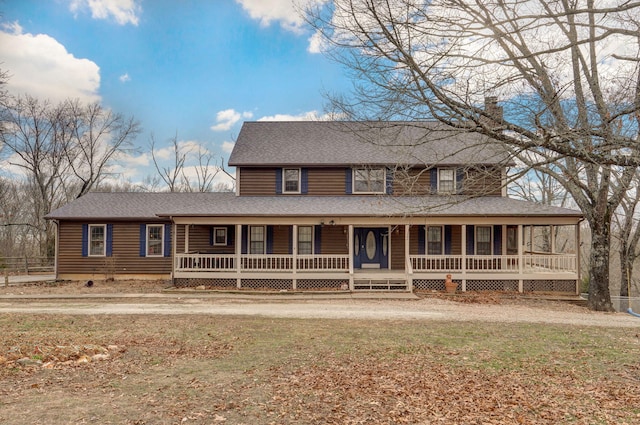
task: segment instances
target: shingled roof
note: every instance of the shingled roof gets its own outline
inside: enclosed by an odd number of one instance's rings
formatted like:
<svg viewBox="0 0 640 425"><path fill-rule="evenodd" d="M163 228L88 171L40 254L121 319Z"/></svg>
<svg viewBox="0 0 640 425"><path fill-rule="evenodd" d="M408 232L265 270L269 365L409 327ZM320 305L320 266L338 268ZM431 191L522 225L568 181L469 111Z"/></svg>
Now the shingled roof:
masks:
<svg viewBox="0 0 640 425"><path fill-rule="evenodd" d="M478 133L462 131L436 122L352 122L318 121L264 122L244 122L228 164L238 166L335 165L339 166L362 165L416 165L505 164L510 158L499 142Z"/></svg>
<svg viewBox="0 0 640 425"><path fill-rule="evenodd" d="M521 217L582 217L579 211L502 197L489 197L467 198L455 196L403 197L381 196L245 196L239 197L232 193L90 193L50 213L46 218L62 220L148 220L163 217L299 217L321 217L325 216L346 217L402 217L406 216L459 217L471 216L500 217L510 216Z"/></svg>

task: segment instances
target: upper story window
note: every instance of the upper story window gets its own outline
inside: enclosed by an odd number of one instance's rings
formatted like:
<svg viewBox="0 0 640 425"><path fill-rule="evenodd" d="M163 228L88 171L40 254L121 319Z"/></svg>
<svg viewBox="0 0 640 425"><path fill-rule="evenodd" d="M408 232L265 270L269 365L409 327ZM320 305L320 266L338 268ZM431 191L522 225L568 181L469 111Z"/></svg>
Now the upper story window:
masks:
<svg viewBox="0 0 640 425"><path fill-rule="evenodd" d="M385 193L385 168L360 168L353 170L353 193Z"/></svg>
<svg viewBox="0 0 640 425"><path fill-rule="evenodd" d="M89 225L89 256L106 256L106 225Z"/></svg>
<svg viewBox="0 0 640 425"><path fill-rule="evenodd" d="M164 225L160 224L160 225L146 225L147 231L146 239L147 245L146 256L163 256L164 234Z"/></svg>
<svg viewBox="0 0 640 425"><path fill-rule="evenodd" d="M283 193L300 193L300 185L301 187L300 180L301 174L300 169L286 169L286 167L283 171Z"/></svg>
<svg viewBox="0 0 640 425"><path fill-rule="evenodd" d="M456 174L454 169L438 169L438 193L454 193L456 188Z"/></svg>

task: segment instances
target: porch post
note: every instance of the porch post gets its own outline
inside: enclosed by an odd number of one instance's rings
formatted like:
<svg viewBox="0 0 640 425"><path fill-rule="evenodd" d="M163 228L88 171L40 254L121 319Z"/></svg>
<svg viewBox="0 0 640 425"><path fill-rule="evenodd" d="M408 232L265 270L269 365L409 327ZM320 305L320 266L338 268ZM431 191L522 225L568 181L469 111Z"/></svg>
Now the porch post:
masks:
<svg viewBox="0 0 640 425"><path fill-rule="evenodd" d="M551 254L555 254L556 252L556 248L555 231L555 227L554 225L550 225L550 241L551 247L550 245Z"/></svg>
<svg viewBox="0 0 640 425"><path fill-rule="evenodd" d="M518 271L519 275L518 284L518 290L521 294L523 291L523 276L524 264L523 249L524 245L523 228L523 224L518 224L517 233L518 260L518 266L519 270Z"/></svg>
<svg viewBox="0 0 640 425"><path fill-rule="evenodd" d="M577 277L576 282L576 294L578 295L580 294L581 276L581 264L580 245L581 241L580 234L580 221L575 225L576 243L575 253L576 257L576 273Z"/></svg>
<svg viewBox="0 0 640 425"><path fill-rule="evenodd" d="M175 270L178 266L177 261L178 261L176 257L177 251L177 226L175 222L173 222L171 227L172 237L172 250L171 254L172 262L171 279L173 285Z"/></svg>
<svg viewBox="0 0 640 425"><path fill-rule="evenodd" d="M295 223L292 226L292 262L293 260L292 269L293 276L292 281L292 285L293 291L297 289L297 250L297 244L298 236L297 238L298 227Z"/></svg>
<svg viewBox="0 0 640 425"><path fill-rule="evenodd" d="M354 242L353 244L354 234L353 226L351 223L348 228L348 232L349 242L348 240L349 254L348 258L349 266L349 287L352 292L354 289L354 268L353 264L354 248Z"/></svg>
<svg viewBox="0 0 640 425"><path fill-rule="evenodd" d="M404 234L405 264L405 272L407 281L407 285L410 292L414 291L413 290L413 268L411 264L410 253L410 225L405 224Z"/></svg>
<svg viewBox="0 0 640 425"><path fill-rule="evenodd" d="M466 255L467 257L466 227L463 223L461 231L461 244L462 263L461 265L462 279L461 286L464 293L466 290L466 278L467 260Z"/></svg>
<svg viewBox="0 0 640 425"><path fill-rule="evenodd" d="M236 261L235 260L236 282L237 288L241 289L241 270L242 242L244 235L242 235L242 225L238 224L236 226L235 249Z"/></svg>
<svg viewBox="0 0 640 425"><path fill-rule="evenodd" d="M189 251L189 230L190 226L189 224L185 224L185 239L184 252L186 255Z"/></svg>

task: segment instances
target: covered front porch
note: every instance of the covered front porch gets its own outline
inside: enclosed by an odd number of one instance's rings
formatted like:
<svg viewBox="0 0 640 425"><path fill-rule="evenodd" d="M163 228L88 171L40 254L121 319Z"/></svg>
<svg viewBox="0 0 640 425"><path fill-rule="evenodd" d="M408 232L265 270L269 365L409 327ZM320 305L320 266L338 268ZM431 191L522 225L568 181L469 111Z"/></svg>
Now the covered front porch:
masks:
<svg viewBox="0 0 640 425"><path fill-rule="evenodd" d="M403 218L389 219L325 217L311 217L295 219L245 219L230 225L224 218L174 218L173 250L174 254L173 280L176 286L203 286L224 289L315 290L444 290L444 277L450 273L461 291L493 291L578 293L579 259L576 254L579 243L578 223L559 217L550 225L548 219L531 219L526 222L512 218L474 220L453 218Z"/></svg>

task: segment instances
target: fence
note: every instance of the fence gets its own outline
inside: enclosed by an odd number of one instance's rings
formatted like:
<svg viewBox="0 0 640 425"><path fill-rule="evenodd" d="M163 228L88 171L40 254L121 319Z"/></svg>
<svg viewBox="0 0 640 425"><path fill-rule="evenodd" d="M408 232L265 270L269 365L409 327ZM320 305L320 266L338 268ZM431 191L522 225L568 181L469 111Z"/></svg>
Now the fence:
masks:
<svg viewBox="0 0 640 425"><path fill-rule="evenodd" d="M52 273L54 270L54 259L47 257L0 257L0 270L10 273L24 273L28 274L33 273Z"/></svg>

